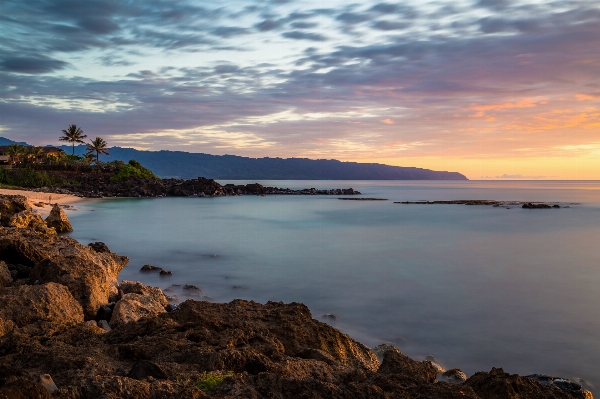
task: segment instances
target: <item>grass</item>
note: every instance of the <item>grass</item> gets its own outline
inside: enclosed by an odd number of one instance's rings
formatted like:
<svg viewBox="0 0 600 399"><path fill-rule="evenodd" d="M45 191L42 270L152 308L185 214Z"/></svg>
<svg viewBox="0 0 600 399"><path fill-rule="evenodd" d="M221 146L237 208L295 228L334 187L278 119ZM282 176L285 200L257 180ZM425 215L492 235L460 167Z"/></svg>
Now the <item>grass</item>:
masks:
<svg viewBox="0 0 600 399"><path fill-rule="evenodd" d="M231 371L226 372L220 371L215 371L207 372L205 371L199 379L194 382L191 377L187 377L184 379L178 379L178 381L184 385L191 385L205 391L214 389L214 388L223 383L224 379L235 374Z"/></svg>

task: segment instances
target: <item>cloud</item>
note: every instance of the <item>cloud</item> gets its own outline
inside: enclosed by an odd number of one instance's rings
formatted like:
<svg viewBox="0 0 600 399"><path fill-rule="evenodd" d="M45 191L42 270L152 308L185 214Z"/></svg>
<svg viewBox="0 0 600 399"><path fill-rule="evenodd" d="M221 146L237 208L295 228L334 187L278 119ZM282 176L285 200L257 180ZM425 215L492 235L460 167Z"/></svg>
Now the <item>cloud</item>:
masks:
<svg viewBox="0 0 600 399"><path fill-rule="evenodd" d="M535 176L531 176L519 174L504 174L499 176L495 176L495 178L504 179L544 179L554 177L556 176L545 176L541 175Z"/></svg>
<svg viewBox="0 0 600 399"><path fill-rule="evenodd" d="M63 69L68 66L67 62L46 57L29 57L9 56L0 59L0 70L8 72L13 72L31 74L41 74Z"/></svg>
<svg viewBox="0 0 600 399"><path fill-rule="evenodd" d="M282 25L280 21L273 20L271 19L267 19L255 25L258 30L262 32L270 31L278 28Z"/></svg>
<svg viewBox="0 0 600 399"><path fill-rule="evenodd" d="M289 31L291 32L286 32L281 35L284 37L290 39L300 40L319 41L324 41L328 40L327 37L318 33L313 33L298 31Z"/></svg>

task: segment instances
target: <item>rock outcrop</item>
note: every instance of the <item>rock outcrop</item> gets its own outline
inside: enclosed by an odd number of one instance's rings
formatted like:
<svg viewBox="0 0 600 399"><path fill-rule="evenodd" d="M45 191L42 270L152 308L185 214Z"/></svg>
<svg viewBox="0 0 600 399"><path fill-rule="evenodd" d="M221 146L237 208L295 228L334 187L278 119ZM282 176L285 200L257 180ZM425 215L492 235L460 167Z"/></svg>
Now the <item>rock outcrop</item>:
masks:
<svg viewBox="0 0 600 399"><path fill-rule="evenodd" d="M84 321L83 312L80 304L75 300L66 286L54 283L48 283L41 285L24 285L12 287L0 288L0 319L12 321L17 328L28 328L37 332L43 332L73 325Z"/></svg>
<svg viewBox="0 0 600 399"><path fill-rule="evenodd" d="M165 307L151 296L146 296L134 293L130 293L128 294L124 294L120 300L115 305L109 325L113 328L132 322L137 321L143 318L154 317L166 312Z"/></svg>
<svg viewBox="0 0 600 399"><path fill-rule="evenodd" d="M49 215L45 221L48 227L55 229L57 233L72 232L73 229L69 220L66 214L58 204L54 204L54 205Z"/></svg>
<svg viewBox="0 0 600 399"><path fill-rule="evenodd" d="M0 224L3 226L7 226L11 218L16 214L27 210L31 210L31 207L28 202L26 196L16 195L0 195Z"/></svg>
<svg viewBox="0 0 600 399"><path fill-rule="evenodd" d="M30 210L26 210L21 212L20 212L13 215L6 225L9 227L13 227L33 230L39 233L48 234L56 234L56 230L54 228L48 227L41 215Z"/></svg>
<svg viewBox="0 0 600 399"><path fill-rule="evenodd" d="M99 307L109 302L110 293L116 294L118 282L117 277L119 272L128 262L128 258L111 253L99 253L87 246L82 245L68 237L41 235L32 230L0 227L0 258L8 263L25 265L32 268L29 278L32 282L38 281L43 283L54 282L67 286L75 299L80 303L83 308L86 319L93 319Z"/></svg>

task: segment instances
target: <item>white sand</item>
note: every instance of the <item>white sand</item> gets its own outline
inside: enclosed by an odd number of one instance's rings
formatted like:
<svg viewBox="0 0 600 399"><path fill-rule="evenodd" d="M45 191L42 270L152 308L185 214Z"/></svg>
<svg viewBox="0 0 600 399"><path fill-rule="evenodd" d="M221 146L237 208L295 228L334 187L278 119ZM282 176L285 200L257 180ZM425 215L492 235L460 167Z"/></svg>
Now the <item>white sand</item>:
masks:
<svg viewBox="0 0 600 399"><path fill-rule="evenodd" d="M51 193L37 192L24 190L0 189L0 194L11 195L22 195L27 197L32 208L39 213L43 215L49 214L53 204L57 203L60 205L72 205L78 202L89 200L89 199L71 195ZM44 206L36 206L35 203L40 203Z"/></svg>

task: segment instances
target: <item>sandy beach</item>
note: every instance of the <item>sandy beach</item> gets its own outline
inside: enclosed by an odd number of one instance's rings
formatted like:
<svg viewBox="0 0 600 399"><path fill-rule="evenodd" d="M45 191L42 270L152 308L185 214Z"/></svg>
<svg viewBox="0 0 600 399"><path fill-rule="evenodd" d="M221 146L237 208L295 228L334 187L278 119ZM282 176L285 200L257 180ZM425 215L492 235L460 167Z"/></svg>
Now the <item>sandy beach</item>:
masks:
<svg viewBox="0 0 600 399"><path fill-rule="evenodd" d="M51 193L27 191L28 190L4 189L0 189L0 194L9 195L21 195L26 196L33 210L43 215L49 214L53 204L57 203L60 205L73 205L78 202L84 201L87 199L71 195Z"/></svg>

